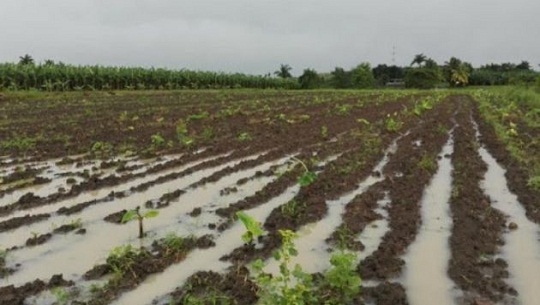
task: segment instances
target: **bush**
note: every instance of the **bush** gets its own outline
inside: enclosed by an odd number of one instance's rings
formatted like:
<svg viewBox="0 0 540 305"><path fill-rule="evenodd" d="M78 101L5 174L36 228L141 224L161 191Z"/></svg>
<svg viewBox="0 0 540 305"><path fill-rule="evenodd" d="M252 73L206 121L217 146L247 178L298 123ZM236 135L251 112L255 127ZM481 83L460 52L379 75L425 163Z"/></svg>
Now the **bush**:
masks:
<svg viewBox="0 0 540 305"><path fill-rule="evenodd" d="M442 77L441 73L439 69L422 67L420 68L412 68L407 70L405 76L405 86L408 88L429 89L434 88L442 81Z"/></svg>

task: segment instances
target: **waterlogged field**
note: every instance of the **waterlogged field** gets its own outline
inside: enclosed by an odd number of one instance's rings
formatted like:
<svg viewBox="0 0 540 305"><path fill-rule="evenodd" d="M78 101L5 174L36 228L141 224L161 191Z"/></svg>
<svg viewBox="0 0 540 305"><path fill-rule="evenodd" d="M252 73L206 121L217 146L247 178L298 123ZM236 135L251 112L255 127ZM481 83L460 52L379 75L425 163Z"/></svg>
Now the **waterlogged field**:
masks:
<svg viewBox="0 0 540 305"><path fill-rule="evenodd" d="M0 304L488 304L536 304L540 298L540 162L539 107L503 92L423 92L401 91L363 92L341 91L232 91L106 94L5 95L0 102Z"/></svg>

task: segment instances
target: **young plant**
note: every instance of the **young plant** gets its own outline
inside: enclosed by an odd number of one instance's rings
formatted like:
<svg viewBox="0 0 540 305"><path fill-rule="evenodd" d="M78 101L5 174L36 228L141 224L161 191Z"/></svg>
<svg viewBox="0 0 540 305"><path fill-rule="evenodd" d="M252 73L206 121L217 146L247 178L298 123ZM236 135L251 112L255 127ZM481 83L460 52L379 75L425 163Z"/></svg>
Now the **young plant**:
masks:
<svg viewBox="0 0 540 305"><path fill-rule="evenodd" d="M327 139L328 137L328 130L327 126L322 126L321 129L321 135L323 139Z"/></svg>
<svg viewBox="0 0 540 305"><path fill-rule="evenodd" d="M431 110L432 108L433 107L429 98L425 99L420 102L417 102L413 110L413 113L418 116L423 115L421 114L427 110Z"/></svg>
<svg viewBox="0 0 540 305"><path fill-rule="evenodd" d="M292 258L298 254L293 241L297 235L293 232L289 230L278 230L282 240L282 247L276 251L273 256L279 263L280 274L274 277L263 272L265 265L261 259L258 259L252 266L255 275L254 280L259 287L258 294L260 304L267 305L283 305L296 304L300 305L309 304L319 304L315 292L316 288L313 283L311 275L303 271L301 267L297 263L292 269L291 262Z"/></svg>
<svg viewBox="0 0 540 305"><path fill-rule="evenodd" d="M107 265L110 267L113 272L116 279L121 279L126 272L131 272L134 277L136 277L134 270L132 268L136 261L138 256L144 252L136 250L129 243L128 245L116 247L110 252L106 260Z"/></svg>
<svg viewBox="0 0 540 305"><path fill-rule="evenodd" d="M351 304L360 291L361 279L359 275L355 272L357 261L356 255L351 252L339 251L332 254L330 261L332 267L324 274L323 287L325 290L325 300L324 304L332 305L347 304Z"/></svg>
<svg viewBox="0 0 540 305"><path fill-rule="evenodd" d="M152 148L155 150L165 146L166 145L166 141L160 133L155 133L157 134L153 134L151 137Z"/></svg>
<svg viewBox="0 0 540 305"><path fill-rule="evenodd" d="M67 304L69 300L70 295L69 294L64 287L56 287L51 289L51 293L56 297L56 303L54 304L62 305Z"/></svg>
<svg viewBox="0 0 540 305"><path fill-rule="evenodd" d="M188 130L187 123L182 120L180 120L177 124L176 128L176 132L179 142L183 145L187 147L191 146L194 142L194 141L189 135Z"/></svg>
<svg viewBox="0 0 540 305"><path fill-rule="evenodd" d="M247 141L251 141L252 139L251 135L247 132L242 132L244 133L240 133L237 138L239 141L243 142Z"/></svg>
<svg viewBox="0 0 540 305"><path fill-rule="evenodd" d="M143 214L141 214L139 205L138 207L132 210L127 211L123 216L121 221L122 223L126 223L132 220L137 219L139 223L139 238L144 238L143 220L149 218L153 218L159 215L159 212L156 210L149 210L147 211Z"/></svg>
<svg viewBox="0 0 540 305"><path fill-rule="evenodd" d="M304 170L304 172L298 179L298 183L303 187L307 186L313 183L317 179L317 175L313 172L310 171L305 163L301 160L295 157L291 158L295 160L300 164L301 164Z"/></svg>
<svg viewBox="0 0 540 305"><path fill-rule="evenodd" d="M261 226L261 223L255 220L254 218L242 211L240 211L235 214L240 220L246 228L246 232L242 236L242 240L250 246L253 246L256 239L265 233Z"/></svg>
<svg viewBox="0 0 540 305"><path fill-rule="evenodd" d="M293 218L299 214L301 208L305 207L305 205L301 206L297 201L293 199L281 206L281 213L291 218Z"/></svg>
<svg viewBox="0 0 540 305"><path fill-rule="evenodd" d="M395 121L393 117L388 117L385 122L387 131L392 132L396 132L398 131L402 128L403 124L404 123L396 120Z"/></svg>

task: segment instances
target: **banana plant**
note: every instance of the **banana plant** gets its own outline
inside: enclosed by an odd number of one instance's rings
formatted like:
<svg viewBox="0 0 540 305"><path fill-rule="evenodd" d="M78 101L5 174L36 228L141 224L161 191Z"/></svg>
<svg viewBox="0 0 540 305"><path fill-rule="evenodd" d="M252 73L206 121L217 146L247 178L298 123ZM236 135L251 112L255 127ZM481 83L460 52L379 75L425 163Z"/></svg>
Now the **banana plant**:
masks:
<svg viewBox="0 0 540 305"><path fill-rule="evenodd" d="M141 240L144 236L143 220L149 218L153 218L158 216L159 215L159 211L155 210L148 210L144 213L141 213L140 208L138 205L135 209L127 211L123 216L121 221L122 223L126 223L132 220L137 219L139 223L139 237Z"/></svg>
<svg viewBox="0 0 540 305"><path fill-rule="evenodd" d="M261 226L260 222L256 221L254 218L242 211L240 211L235 214L241 221L245 225L246 231L242 236L242 240L248 244L248 245L252 246L257 238L265 233Z"/></svg>

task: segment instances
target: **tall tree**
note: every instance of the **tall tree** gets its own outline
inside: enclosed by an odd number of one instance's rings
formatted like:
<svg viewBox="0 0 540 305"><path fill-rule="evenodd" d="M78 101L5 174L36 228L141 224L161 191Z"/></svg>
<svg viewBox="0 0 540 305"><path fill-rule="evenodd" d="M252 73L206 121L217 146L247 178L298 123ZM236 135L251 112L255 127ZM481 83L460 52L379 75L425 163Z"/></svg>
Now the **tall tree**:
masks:
<svg viewBox="0 0 540 305"><path fill-rule="evenodd" d="M34 64L34 59L28 54L23 55L25 56L20 56L19 59L20 59L19 62L20 65L30 65Z"/></svg>
<svg viewBox="0 0 540 305"><path fill-rule="evenodd" d="M371 67L369 63L364 62L359 65L351 70L352 78L353 83L354 87L363 89L366 88L370 88L375 86L375 79Z"/></svg>
<svg viewBox="0 0 540 305"><path fill-rule="evenodd" d="M275 75L282 78L286 79L287 78L291 78L292 76L290 72L292 69L293 68L286 64L281 64L280 67L280 69L274 72Z"/></svg>
<svg viewBox="0 0 540 305"><path fill-rule="evenodd" d="M415 55L414 59L413 60L410 65L413 66L415 64L417 64L419 67L422 66L423 63L426 62L427 58L427 56L422 53Z"/></svg>
<svg viewBox="0 0 540 305"><path fill-rule="evenodd" d="M332 73L331 71L332 77L332 83L334 87L340 89L351 88L352 86L351 73L347 71L340 67L336 67Z"/></svg>
<svg viewBox="0 0 540 305"><path fill-rule="evenodd" d="M522 61L521 63L516 66L516 69L521 70L530 70L531 68L530 63L526 61Z"/></svg>
<svg viewBox="0 0 540 305"><path fill-rule="evenodd" d="M314 89L319 87L321 83L321 79L317 73L314 69L305 69L303 73L299 78L299 83L301 88L304 89Z"/></svg>

